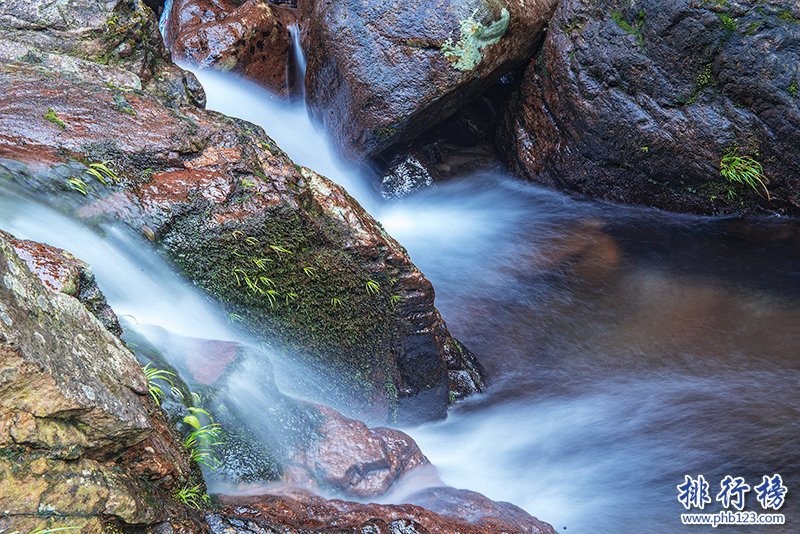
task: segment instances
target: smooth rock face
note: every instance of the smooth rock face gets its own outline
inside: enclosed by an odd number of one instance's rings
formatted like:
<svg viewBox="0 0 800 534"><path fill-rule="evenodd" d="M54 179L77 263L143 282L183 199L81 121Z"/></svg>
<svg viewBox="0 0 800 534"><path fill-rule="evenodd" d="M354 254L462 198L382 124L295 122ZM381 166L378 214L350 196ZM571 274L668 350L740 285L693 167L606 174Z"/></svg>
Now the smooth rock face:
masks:
<svg viewBox="0 0 800 534"><path fill-rule="evenodd" d="M168 430L151 436L153 428L165 429L162 417L147 412L147 386L140 367L133 354L86 309L78 299L46 286L15 252L15 245L4 233L0 236L0 424L0 529L13 528L25 531L54 526L79 526L86 532L99 532L101 516L121 523L154 524L175 516L177 526L185 512L174 510L169 497L160 505L152 504L156 494L160 500L190 471L181 450ZM129 459L117 465L117 460L127 453ZM40 270L47 284L53 279ZM52 514L63 517L47 518Z"/></svg>
<svg viewBox="0 0 800 534"><path fill-rule="evenodd" d="M497 81L503 75L527 61L534 51L557 0L514 0L500 4L471 0L449 2L401 1L310 0L301 4L302 20L306 24L307 80L307 102L312 110L349 154L357 158L374 158L392 146L410 139L446 118ZM474 24L462 24L473 16Z"/></svg>
<svg viewBox="0 0 800 534"><path fill-rule="evenodd" d="M483 388L482 371L474 356L452 339L433 303L433 289L405 252L345 191L320 175L294 165L259 127L191 106L189 99L169 98L158 90L141 90L58 68L66 59L42 64L18 61L0 62L0 158L5 158L2 173L28 189L52 194L81 206L81 215L118 217L161 245L187 276L219 300L259 338L283 344L289 353L310 366L314 376L329 376L320 395L327 401L374 421L417 422L444 417L451 391L458 397ZM86 174L86 162L110 161L122 183L105 186ZM76 175L87 184L86 197L68 184ZM181 91L191 95L191 86L183 85ZM65 57L58 49L46 53ZM156 24L148 10L148 24Z"/></svg>
<svg viewBox="0 0 800 534"><path fill-rule="evenodd" d="M366 504L326 499L298 490L289 490L279 494L250 497L221 497L222 510L207 513L206 520L214 534L243 533L271 531L294 533L331 532L331 525L335 525L335 532L374 534L451 534L457 532L463 534L496 534L502 532L524 534L555 534L555 530L548 524L540 521L509 503L497 503L475 493L449 488L438 488L422 492L409 499L430 502L442 511L435 512L414 504L390 505Z"/></svg>
<svg viewBox="0 0 800 534"><path fill-rule="evenodd" d="M509 159L517 170L535 181L609 200L655 206L672 210L708 213L745 211L752 209L797 212L800 207L800 151L796 142L800 128L800 75L795 67L800 61L800 9L795 2L763 1L712 2L643 0L632 7L630 2L563 0L551 24L542 55L529 66L518 99L508 110L507 124L499 145L510 147ZM762 164L772 202L767 201L765 192L729 183L720 173L721 158L734 149L739 156L750 156Z"/></svg>
<svg viewBox="0 0 800 534"><path fill-rule="evenodd" d="M291 40L287 26L294 22L294 16L290 10L271 5L263 0L249 0L243 3L220 0L175 0L172 5L172 9L166 29L165 42L175 58L189 61L205 67L234 72L260 84L277 94L287 94L290 88L289 64Z"/></svg>

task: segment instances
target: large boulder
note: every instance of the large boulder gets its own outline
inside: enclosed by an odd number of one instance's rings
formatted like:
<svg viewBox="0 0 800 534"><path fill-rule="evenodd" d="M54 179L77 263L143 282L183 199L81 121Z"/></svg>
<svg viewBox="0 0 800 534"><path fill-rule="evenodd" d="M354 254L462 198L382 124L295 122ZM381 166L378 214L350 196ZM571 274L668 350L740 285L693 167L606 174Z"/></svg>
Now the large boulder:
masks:
<svg viewBox="0 0 800 534"><path fill-rule="evenodd" d="M461 0L443 3L416 0L406 1L309 0L301 4L302 20L306 24L307 78L307 102L317 118L323 122L348 153L357 158L374 158L393 145L412 139L423 131L445 119L508 73L528 60L541 40L542 32L556 5L556 0L513 0L505 1Z"/></svg>
<svg viewBox="0 0 800 534"><path fill-rule="evenodd" d="M604 199L700 213L738 212L752 209L797 212L800 207L800 153L796 140L800 132L800 9L797 4L774 0L717 2L641 0L604 0L596 2L562 0L552 23L541 56L529 66L517 101L511 105L500 145L509 147L509 160L519 172L538 182ZM752 187L727 180L720 171L738 169L757 176Z"/></svg>
<svg viewBox="0 0 800 534"><path fill-rule="evenodd" d="M77 298L49 287L39 279L16 253L15 244L5 234L0 235L0 425L0 528L25 531L63 526L81 528L82 532L104 532L103 523L151 525L174 519L174 526L198 523L170 496L191 474L182 449L166 426L162 415L148 406L147 382L135 357ZM28 257L34 261L38 255L27 248ZM49 250L48 255L57 255L61 251Z"/></svg>
<svg viewBox="0 0 800 534"><path fill-rule="evenodd" d="M374 421L416 422L444 417L450 399L482 389L482 370L473 356L451 337L433 303L433 288L395 240L339 186L307 169L296 166L257 126L200 109L190 103L191 85L181 85L185 98L167 97L157 88L149 91L139 71L127 71L123 60L113 70L101 65L96 76L69 69L71 57L46 42L31 55L51 58L46 62L22 60L0 63L0 153L2 174L29 190L77 209L82 216L116 217L155 241L190 279L216 297L232 316L259 339L285 347L287 355L306 365L306 372L297 374L298 386L317 393L320 398ZM111 168L102 181L88 171L107 173L99 164L106 161ZM148 9L145 14L149 27L156 23ZM175 67L160 66L166 72L174 72ZM304 376L317 380L303 384Z"/></svg>
<svg viewBox="0 0 800 534"><path fill-rule="evenodd" d="M234 72L254 81L279 94L287 94L298 81L292 78L290 64L292 42L288 26L295 23L292 10L273 5L263 0L249 0L243 3L223 0L174 0L165 31L165 42L175 58L185 60L205 67Z"/></svg>

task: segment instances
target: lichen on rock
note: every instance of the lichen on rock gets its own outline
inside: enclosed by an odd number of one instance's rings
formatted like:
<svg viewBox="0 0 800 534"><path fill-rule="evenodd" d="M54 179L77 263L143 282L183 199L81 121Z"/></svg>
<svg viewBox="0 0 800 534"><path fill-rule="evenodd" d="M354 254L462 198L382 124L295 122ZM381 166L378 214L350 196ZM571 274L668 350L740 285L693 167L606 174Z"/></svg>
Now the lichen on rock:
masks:
<svg viewBox="0 0 800 534"><path fill-rule="evenodd" d="M507 31L510 19L510 15L507 9L503 8L499 19L486 25L474 19L478 12L477 8L467 19L460 21L461 37L454 44L451 38L443 44L442 49L445 56L452 61L453 67L462 71L471 71L483 60L481 49L497 43Z"/></svg>

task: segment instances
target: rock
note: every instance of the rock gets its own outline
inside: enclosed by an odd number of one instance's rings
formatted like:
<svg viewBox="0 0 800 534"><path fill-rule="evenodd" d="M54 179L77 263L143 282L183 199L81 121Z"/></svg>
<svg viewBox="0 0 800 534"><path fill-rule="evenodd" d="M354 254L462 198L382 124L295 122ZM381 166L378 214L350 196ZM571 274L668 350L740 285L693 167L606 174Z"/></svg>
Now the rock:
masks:
<svg viewBox="0 0 800 534"><path fill-rule="evenodd" d="M148 412L147 384L135 356L86 309L78 299L51 288L34 275L15 251L15 244L4 234L0 234L0 421L0 529L14 528L23 531L60 526L81 527L83 532L101 532L100 520L125 524L156 524L174 517L176 526L185 521L196 524L189 514L171 499L172 488L190 474L181 448L164 425L162 416ZM46 282L54 283L49 273L39 270ZM33 245L25 242L23 250L34 250ZM148 458L146 450L156 453ZM118 461L127 455L130 461Z"/></svg>
<svg viewBox="0 0 800 534"><path fill-rule="evenodd" d="M646 0L635 3L617 1L587 2L568 0L561 2L547 36L542 55L528 67L517 101L510 106L500 146L509 146L509 159L518 172L538 182L603 199L697 213L720 213L764 210L796 213L800 204L800 156L795 141L800 130L800 75L795 67L800 61L800 12L797 7L780 1L699 2L688 0L665 2ZM753 188L732 183L721 175L721 165L726 154L750 157L763 166L765 189L759 183Z"/></svg>
<svg viewBox="0 0 800 534"><path fill-rule="evenodd" d="M57 69L64 61L42 65L13 61L0 64L0 154L2 174L29 190L75 205L82 216L119 218L157 243L189 278L212 295L257 338L280 346L311 370L296 378L327 376L318 398L377 423L391 419L411 423L444 417L451 392L457 396L483 388L482 370L472 354L456 347L433 303L434 290L401 247L343 189L311 171L294 165L259 127L198 108L185 100L169 98L143 81L142 89L110 85L99 79ZM87 165L108 161L119 183L104 185L87 174ZM467 370L468 381L450 382L450 370ZM75 189L76 178L86 190L86 195ZM148 24L156 23L148 11Z"/></svg>
<svg viewBox="0 0 800 534"><path fill-rule="evenodd" d="M18 256L23 259L30 270L49 288L55 291L61 292L76 298L100 321L107 330L118 336L122 333L117 317L108 304L105 297L96 284L91 268L84 262L76 258L68 252L57 248L31 241L19 240L8 234L4 234L14 248Z"/></svg>
<svg viewBox="0 0 800 534"><path fill-rule="evenodd" d="M292 10L272 5L263 0L249 0L245 2L218 0L174 0L166 29L165 40L174 57L206 67L234 72L260 84L275 93L284 94L291 92L289 73L289 59L291 55L291 39L288 26L296 23Z"/></svg>
<svg viewBox="0 0 800 534"><path fill-rule="evenodd" d="M448 487L436 487L420 491L410 496L405 500L409 503L421 506L441 516L458 518L483 529L489 532L522 532L534 534L555 532L551 526L534 518L520 508L510 503L493 501L476 492Z"/></svg>
<svg viewBox="0 0 800 534"><path fill-rule="evenodd" d="M381 496L412 471L429 463L411 437L400 431L387 428L369 428L366 424L346 417L329 407L298 400L281 392L275 382L271 367L255 349L224 342L201 342L189 339L180 340L171 335L174 346L167 348L172 356L181 352L181 347L196 349L184 363L176 362L177 371L191 367L188 361L196 359L207 360L209 350L218 353L218 347L228 347L224 352L237 355L234 363L218 362L221 369L213 372L220 375L212 388L197 389L207 400L206 405L225 431L219 456L221 465L212 476L227 484L261 483L272 480L318 488L341 496L360 498ZM192 387L203 386L195 382Z"/></svg>
<svg viewBox="0 0 800 534"><path fill-rule="evenodd" d="M555 530L549 525L534 518L518 508L506 503L494 503L476 494L449 488L433 492L426 498L438 501L443 512L436 513L414 504L388 505L359 503L325 499L300 490L290 490L275 494L250 497L220 497L222 509L206 514L206 520L213 534L273 531L292 533L330 532L333 524L337 532L386 534L402 532L408 534L495 534L499 532L526 534L555 534ZM450 512L464 513L467 517L449 515Z"/></svg>
<svg viewBox="0 0 800 534"><path fill-rule="evenodd" d="M505 74L524 63L533 53L556 4L556 0L513 0L500 5L467 0L435 5L421 1L357 2L352 0L337 2L310 0L301 5L302 19L306 25L307 79L307 101L314 114L353 157L373 159L391 147L409 140L445 119L496 82Z"/></svg>
<svg viewBox="0 0 800 534"><path fill-rule="evenodd" d="M130 89L147 89L171 102L191 103L203 105L205 100L203 92L195 77L172 64L165 49L152 11L142 3L129 0L115 0L98 4L84 1L70 2L67 15L63 5L45 0L12 0L4 3L0 10L0 60L25 62L103 84Z"/></svg>
<svg viewBox="0 0 800 534"><path fill-rule="evenodd" d="M380 496L387 492L394 483L414 469L429 463L411 437L400 431L387 428L370 429L363 423L347 418L327 407L315 406L321 422L314 431L314 436L308 445L295 451L293 461L295 469L291 470L292 476L288 481L297 483L312 479L324 486L344 495L359 498Z"/></svg>

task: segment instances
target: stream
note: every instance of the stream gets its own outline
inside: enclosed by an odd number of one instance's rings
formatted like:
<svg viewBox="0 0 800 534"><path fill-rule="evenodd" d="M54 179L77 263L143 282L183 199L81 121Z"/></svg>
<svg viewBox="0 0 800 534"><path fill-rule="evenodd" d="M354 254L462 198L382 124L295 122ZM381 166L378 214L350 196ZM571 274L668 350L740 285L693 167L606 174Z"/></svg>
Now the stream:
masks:
<svg viewBox="0 0 800 534"><path fill-rule="evenodd" d="M715 490L724 475L743 476L753 486L765 475L780 473L790 493L783 508L788 525L769 527L771 533L796 532L792 525L800 509L800 425L800 226L794 221L701 218L571 199L567 196L520 181L500 171L466 176L392 202L384 201L359 173L340 160L332 142L310 121L303 103L282 101L251 84L228 75L195 70L208 95L208 108L257 123L296 161L340 183L400 241L436 288L437 303L452 333L475 352L489 371L489 390L454 406L447 421L407 429L448 484L516 504L562 531L580 533L705 531L700 527L681 527L676 487L687 475L703 474ZM53 208L4 190L0 197L0 227L18 236L66 248L93 266L99 285L126 326L156 342L164 336L151 334L153 326L178 336L246 342L230 329L226 316L173 271L145 241L118 227L91 228ZM758 509L754 494L749 494L748 509Z"/></svg>

